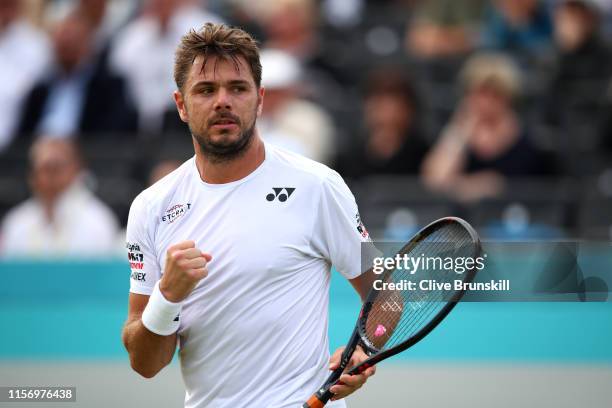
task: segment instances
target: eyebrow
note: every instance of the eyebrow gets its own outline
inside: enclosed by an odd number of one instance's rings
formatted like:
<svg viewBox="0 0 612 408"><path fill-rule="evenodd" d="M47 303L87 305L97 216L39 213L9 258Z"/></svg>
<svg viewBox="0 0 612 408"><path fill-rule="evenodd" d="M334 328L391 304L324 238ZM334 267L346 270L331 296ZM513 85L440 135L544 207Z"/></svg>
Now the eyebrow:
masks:
<svg viewBox="0 0 612 408"><path fill-rule="evenodd" d="M201 86L213 86L219 84L217 83L219 82L202 80L197 82L192 86L193 88ZM250 86L249 82L245 80L231 80L226 82L229 85L245 85Z"/></svg>

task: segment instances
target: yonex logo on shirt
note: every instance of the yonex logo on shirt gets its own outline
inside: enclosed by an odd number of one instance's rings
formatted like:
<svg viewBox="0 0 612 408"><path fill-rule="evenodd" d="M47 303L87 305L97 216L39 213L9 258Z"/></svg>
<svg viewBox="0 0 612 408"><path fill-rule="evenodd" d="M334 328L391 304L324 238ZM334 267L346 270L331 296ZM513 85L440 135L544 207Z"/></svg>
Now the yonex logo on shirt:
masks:
<svg viewBox="0 0 612 408"><path fill-rule="evenodd" d="M279 202L285 202L291 195L295 189L296 188L288 187L277 187L273 188L274 193L270 193L266 196L266 200L271 202L278 198Z"/></svg>

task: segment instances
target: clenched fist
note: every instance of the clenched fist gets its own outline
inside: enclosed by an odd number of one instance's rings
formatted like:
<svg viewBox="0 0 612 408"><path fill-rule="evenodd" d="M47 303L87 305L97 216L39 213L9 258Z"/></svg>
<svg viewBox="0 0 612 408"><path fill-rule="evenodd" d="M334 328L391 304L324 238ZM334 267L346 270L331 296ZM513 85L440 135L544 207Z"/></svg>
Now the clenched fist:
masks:
<svg viewBox="0 0 612 408"><path fill-rule="evenodd" d="M212 259L211 255L207 254L196 248L194 241L183 241L168 248L167 253L164 273L159 285L160 291L167 300L175 303L183 301L193 290L199 281L208 275L208 271L206 267L208 262Z"/></svg>

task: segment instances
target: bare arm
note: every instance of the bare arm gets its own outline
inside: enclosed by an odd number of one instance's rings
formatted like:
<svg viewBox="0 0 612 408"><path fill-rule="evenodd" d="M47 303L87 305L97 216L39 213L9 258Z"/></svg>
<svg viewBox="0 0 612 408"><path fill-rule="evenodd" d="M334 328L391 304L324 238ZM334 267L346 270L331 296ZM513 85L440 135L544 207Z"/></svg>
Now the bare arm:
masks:
<svg viewBox="0 0 612 408"><path fill-rule="evenodd" d="M376 276L371 269L370 269L353 279L349 280L354 289L356 290L360 297L362 302L365 301L367 295L372 287L373 283L376 278Z"/></svg>
<svg viewBox="0 0 612 408"><path fill-rule="evenodd" d="M142 318L143 312L149 301L149 296L130 293L129 298L128 318L123 330L122 336L123 342L129 354L132 368L144 377L149 378L153 377L163 368L170 363L176 349L177 337L176 333L166 336L160 335L152 332L143 325ZM159 283L160 294L167 300L174 303L182 302L191 292L199 281L207 275L206 265L212 258L195 247L194 241L183 241L168 248L165 267L163 276Z"/></svg>
<svg viewBox="0 0 612 408"><path fill-rule="evenodd" d="M149 296L130 293L129 298L129 303L128 318L123 328L122 339L125 346L128 351L132 368L141 375L146 378L151 378L157 374L160 370L170 363L175 352L177 341L177 337L176 333L168 336L163 336L153 333L143 326L141 318L143 312L149 300Z"/></svg>
<svg viewBox="0 0 612 408"><path fill-rule="evenodd" d="M423 179L426 185L435 190L445 190L452 189L453 185L462 174L466 161L465 139L468 137L464 134L465 130L455 125L451 124L443 132L440 140L432 150L425 158L421 171Z"/></svg>

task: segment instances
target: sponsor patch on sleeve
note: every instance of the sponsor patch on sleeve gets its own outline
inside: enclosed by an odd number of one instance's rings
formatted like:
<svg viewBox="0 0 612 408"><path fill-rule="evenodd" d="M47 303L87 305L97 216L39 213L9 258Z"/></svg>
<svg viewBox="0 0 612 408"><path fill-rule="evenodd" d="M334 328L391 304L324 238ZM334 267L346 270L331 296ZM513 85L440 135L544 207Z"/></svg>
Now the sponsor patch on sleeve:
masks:
<svg viewBox="0 0 612 408"><path fill-rule="evenodd" d="M130 264L131 274L131 279L135 281L146 281L146 273L143 271L145 263L144 255L139 244L131 242L127 242L126 247L128 255L128 260Z"/></svg>
<svg viewBox="0 0 612 408"><path fill-rule="evenodd" d="M357 227L356 228L357 230L363 238L367 239L369 238L369 234L360 217L360 216L359 212L355 215Z"/></svg>

